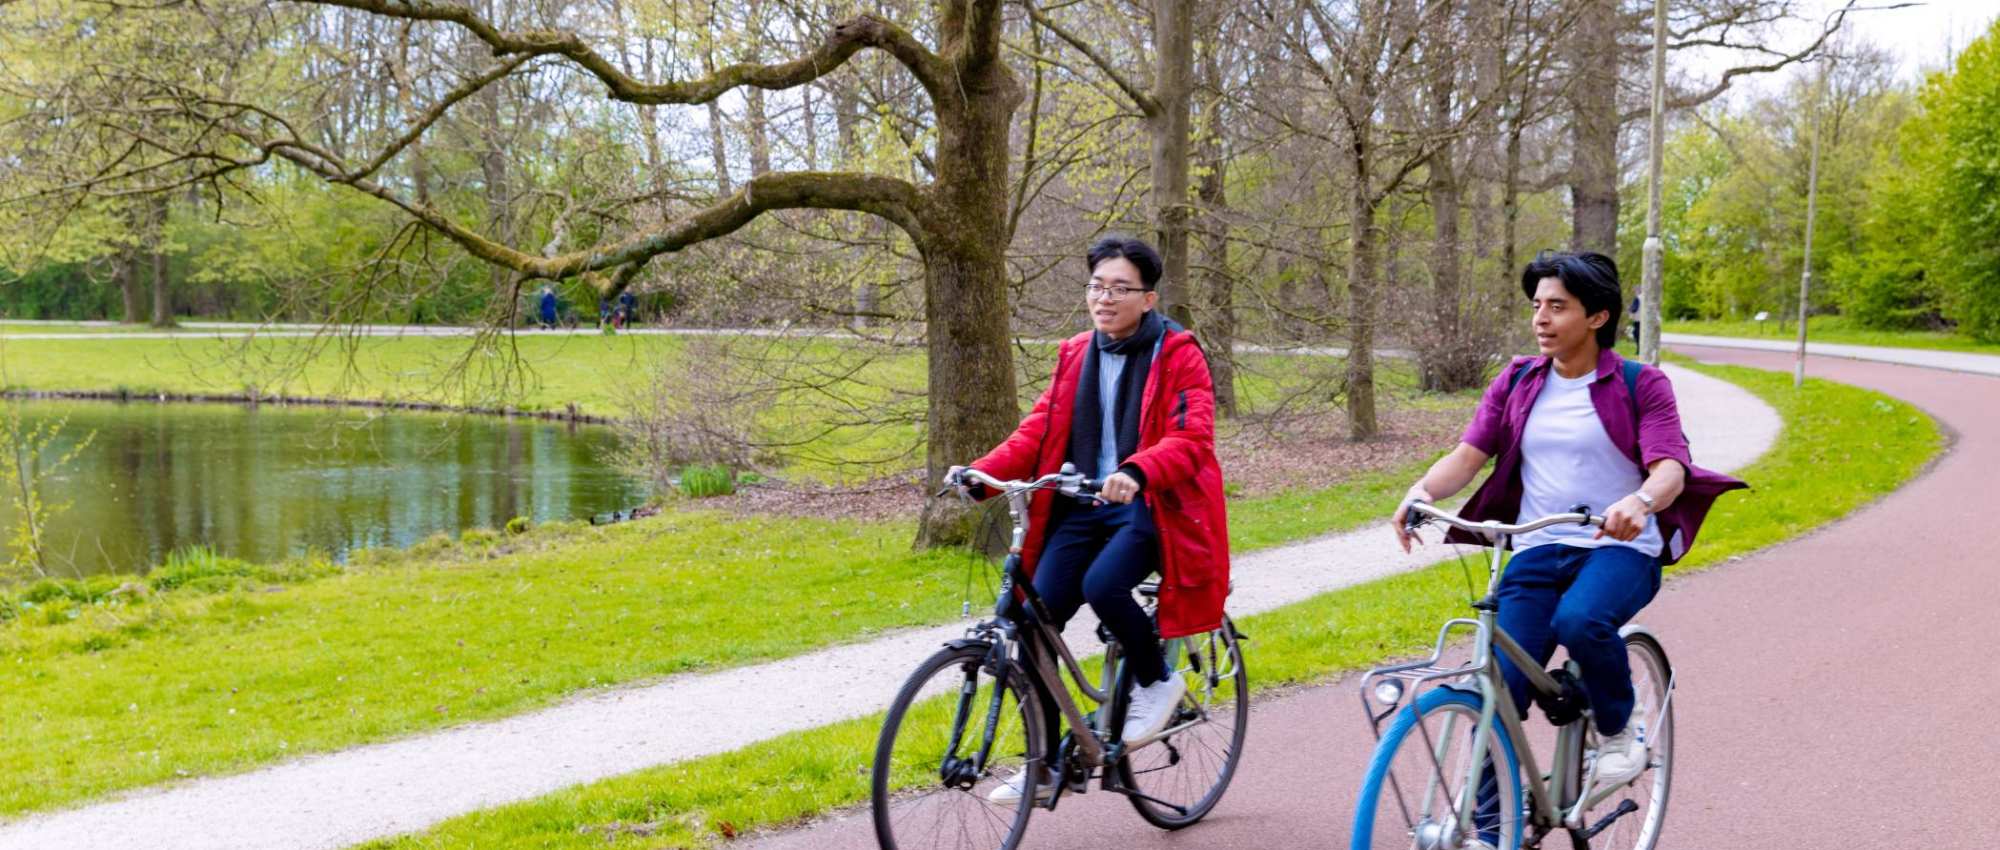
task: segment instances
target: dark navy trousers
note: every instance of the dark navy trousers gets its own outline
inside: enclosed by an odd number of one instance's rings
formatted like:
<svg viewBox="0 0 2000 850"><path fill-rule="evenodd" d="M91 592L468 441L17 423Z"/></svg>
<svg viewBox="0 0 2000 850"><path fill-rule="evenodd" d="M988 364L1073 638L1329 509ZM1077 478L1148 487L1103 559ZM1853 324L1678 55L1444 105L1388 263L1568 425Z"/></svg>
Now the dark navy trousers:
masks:
<svg viewBox="0 0 2000 850"><path fill-rule="evenodd" d="M1635 702L1627 654L1617 631L1655 597L1662 579L1659 559L1626 546L1604 546L1593 549L1546 543L1514 554L1508 563L1498 590L1497 624L1543 666L1560 643L1577 662L1599 732L1609 735L1623 730ZM1527 679L1503 653L1499 658L1502 675L1516 705L1526 714L1530 690Z"/></svg>
<svg viewBox="0 0 2000 850"><path fill-rule="evenodd" d="M1160 641L1142 605L1134 598L1133 590L1159 569L1159 532L1141 495L1130 504L1089 506L1058 503L1051 519L1052 529L1036 566L1033 585L1060 630L1087 602L1123 647L1130 680L1142 686L1157 682L1167 675ZM1060 737L1059 711L1053 699L1043 695L1042 708L1050 758Z"/></svg>

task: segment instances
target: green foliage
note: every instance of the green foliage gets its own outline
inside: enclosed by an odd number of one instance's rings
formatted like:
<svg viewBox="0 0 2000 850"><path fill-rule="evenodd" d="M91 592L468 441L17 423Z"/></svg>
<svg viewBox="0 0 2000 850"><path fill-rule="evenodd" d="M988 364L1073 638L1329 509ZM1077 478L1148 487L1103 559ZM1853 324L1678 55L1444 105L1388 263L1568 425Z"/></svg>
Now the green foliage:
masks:
<svg viewBox="0 0 2000 850"><path fill-rule="evenodd" d="M1931 213L1926 223L1937 230L1935 270L1942 279L1947 313L1967 334L1985 341L2000 342L2000 19L1985 34L1960 53L1952 70L1934 75L1923 88L1922 102L1927 114L1924 129L1910 137L1922 172L1930 187Z"/></svg>
<svg viewBox="0 0 2000 850"><path fill-rule="evenodd" d="M1814 244L1815 310L1836 310L1863 328L1883 330L1956 329L1974 339L2000 341L2000 27L1960 52L1952 68L1933 75L1917 92L1891 82L1866 60L1838 66L1826 79L1798 80L1785 93L1727 112L1676 133L1668 143L1662 226L1666 247L1666 312L1669 318L1739 320L1764 310L1787 322L1796 314L1814 113L1819 112L1821 158ZM1624 207L1622 260L1636 268L1643 231L1644 183L1635 179Z"/></svg>
<svg viewBox="0 0 2000 850"><path fill-rule="evenodd" d="M15 518L12 528L4 529L11 558L0 566L0 581L26 574L45 576L50 574L44 531L52 517L70 507L66 502L49 502L42 498L40 481L57 474L87 450L96 433L88 433L67 448L58 448L67 417L43 420L32 425L25 423L18 404L8 403L0 417L0 498L7 501Z"/></svg>
<svg viewBox="0 0 2000 850"><path fill-rule="evenodd" d="M678 479L680 490L687 496L698 499L733 494L735 490L736 479L730 467L719 465L688 465L681 470Z"/></svg>

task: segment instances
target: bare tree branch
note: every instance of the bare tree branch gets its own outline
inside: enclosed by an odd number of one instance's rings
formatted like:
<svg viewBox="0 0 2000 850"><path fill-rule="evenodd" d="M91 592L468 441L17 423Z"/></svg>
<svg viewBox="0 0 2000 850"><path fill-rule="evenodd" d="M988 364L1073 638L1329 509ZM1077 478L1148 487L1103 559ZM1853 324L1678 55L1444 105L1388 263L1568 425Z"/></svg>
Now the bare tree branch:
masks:
<svg viewBox="0 0 2000 850"><path fill-rule="evenodd" d="M394 18L455 23L472 33L500 56L527 55L560 55L578 64L605 84L614 99L641 105L708 103L735 88L749 86L769 90L789 89L816 80L838 67L865 46L884 50L906 66L932 94L949 90L950 71L943 60L900 27L876 15L859 15L836 25L829 36L807 55L778 64L735 63L693 80L655 83L636 80L570 32L548 30L502 31L466 6L434 0L299 0L320 5L349 8Z"/></svg>
<svg viewBox="0 0 2000 850"><path fill-rule="evenodd" d="M1162 111L1162 104L1147 90L1138 86L1125 76L1104 56L1085 40L1067 30L1037 7L1034 0L1022 0L1022 4L1035 24L1046 29L1081 53L1095 65L1149 117Z"/></svg>

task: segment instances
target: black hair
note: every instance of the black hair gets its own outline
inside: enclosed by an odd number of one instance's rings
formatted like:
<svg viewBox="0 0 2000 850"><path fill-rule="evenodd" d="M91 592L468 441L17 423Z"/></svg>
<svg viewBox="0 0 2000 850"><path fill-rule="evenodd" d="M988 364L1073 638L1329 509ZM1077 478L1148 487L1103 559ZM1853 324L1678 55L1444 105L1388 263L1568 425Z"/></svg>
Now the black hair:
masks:
<svg viewBox="0 0 2000 850"><path fill-rule="evenodd" d="M1623 308L1623 298L1615 262L1608 256L1593 252L1568 253L1544 251L1526 265L1520 282L1524 293L1532 302L1541 279L1552 277L1559 279L1566 290L1580 301L1587 316L1608 310L1609 320L1595 331L1600 349L1610 350L1615 346Z"/></svg>
<svg viewBox="0 0 2000 850"><path fill-rule="evenodd" d="M1144 289L1154 290L1162 274L1163 263L1157 251L1149 244L1139 239L1115 235L1109 235L1099 240L1091 246L1087 254L1088 267L1093 271L1100 264L1110 259L1122 258L1132 263L1139 271Z"/></svg>

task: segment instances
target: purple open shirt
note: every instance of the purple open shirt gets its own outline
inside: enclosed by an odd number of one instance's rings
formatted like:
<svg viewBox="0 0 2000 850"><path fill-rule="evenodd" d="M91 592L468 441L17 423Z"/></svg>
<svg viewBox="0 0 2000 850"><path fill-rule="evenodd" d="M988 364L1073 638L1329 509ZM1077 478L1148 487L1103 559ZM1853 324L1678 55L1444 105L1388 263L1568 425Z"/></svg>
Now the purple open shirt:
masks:
<svg viewBox="0 0 2000 850"><path fill-rule="evenodd" d="M1620 377L1623 359L1612 349L1601 352L1594 381L1588 386L1592 403L1610 440L1632 458L1644 478L1646 468L1659 459L1677 460L1686 470L1685 488L1673 504L1656 514L1664 546L1660 560L1668 565L1681 559L1691 546L1702 522L1716 498L1728 491L1749 487L1744 481L1693 465L1669 378L1659 368L1643 367L1636 381L1638 421L1633 422L1633 407L1624 381ZM1460 515L1470 521L1516 522L1522 498L1520 438L1529 414L1551 370L1551 357L1519 357L1501 371L1485 393L1462 441L1497 459L1493 471L1470 498ZM1484 543L1479 536L1453 529L1445 538L1452 543ZM1525 370L1514 386L1514 372ZM1592 505L1600 513L1611 506Z"/></svg>

